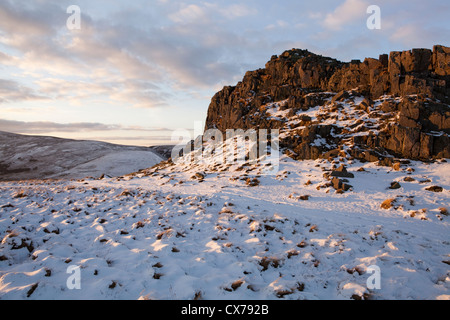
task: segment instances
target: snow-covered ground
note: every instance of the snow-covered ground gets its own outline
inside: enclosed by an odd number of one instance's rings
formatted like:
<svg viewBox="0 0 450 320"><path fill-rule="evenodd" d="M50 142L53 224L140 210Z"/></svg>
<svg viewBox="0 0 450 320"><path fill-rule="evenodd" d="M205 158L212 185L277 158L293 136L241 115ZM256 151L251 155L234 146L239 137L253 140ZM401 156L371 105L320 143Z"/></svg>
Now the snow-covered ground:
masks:
<svg viewBox="0 0 450 320"><path fill-rule="evenodd" d="M20 135L0 131L0 181L58 178L79 179L87 176L98 177L104 175L111 176L119 176L153 166L163 160L162 156L156 153L150 148L119 145L96 141L88 141L64 139L52 137Z"/></svg>
<svg viewBox="0 0 450 320"><path fill-rule="evenodd" d="M326 160L295 161L282 156L278 175L259 175L258 165L162 165L121 178L60 181L3 182L0 188L0 299L308 299L450 299L450 218L444 208L449 209L450 189L450 165L442 160L431 163L412 162L402 165L399 171L369 163L346 161L347 169L356 176L348 182L354 187L343 194L336 193L323 176L333 165ZM368 267L375 265L380 268L381 289L367 289ZM70 266L79 267L81 289L68 289L67 280L72 274L66 272ZM380 204L391 198L393 207L384 210ZM430 186L441 186L442 192L427 191ZM395 181L401 183L398 189L387 188Z"/></svg>

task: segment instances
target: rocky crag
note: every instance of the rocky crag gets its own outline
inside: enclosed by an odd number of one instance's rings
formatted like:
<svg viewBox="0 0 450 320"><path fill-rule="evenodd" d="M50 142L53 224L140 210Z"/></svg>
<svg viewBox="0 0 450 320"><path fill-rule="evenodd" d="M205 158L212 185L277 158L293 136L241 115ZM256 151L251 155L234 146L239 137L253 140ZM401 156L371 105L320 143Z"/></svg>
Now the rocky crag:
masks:
<svg viewBox="0 0 450 320"><path fill-rule="evenodd" d="M280 145L285 153L296 159L309 159L343 157L358 159L364 161L377 161L385 165L393 165L402 159L426 160L450 157L450 48L437 45L432 49L417 49L380 55L379 59L367 58L362 62L358 60L345 63L304 50L294 49L285 52L279 56L273 56L263 69L247 72L242 81L235 86L227 86L214 95L208 110L206 129L216 128L225 133L227 129L280 129Z"/></svg>

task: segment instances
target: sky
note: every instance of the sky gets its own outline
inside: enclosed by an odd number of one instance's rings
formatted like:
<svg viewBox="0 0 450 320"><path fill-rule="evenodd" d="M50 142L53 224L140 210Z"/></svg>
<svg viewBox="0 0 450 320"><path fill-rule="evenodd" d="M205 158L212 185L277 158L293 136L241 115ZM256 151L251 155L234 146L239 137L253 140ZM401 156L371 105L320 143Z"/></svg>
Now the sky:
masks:
<svg viewBox="0 0 450 320"><path fill-rule="evenodd" d="M121 0L0 0L0 131L78 139L90 139L122 144L147 146L165 144L172 144L171 135L174 130L192 130L200 122L204 122L211 97L225 85L234 85L241 80L246 71L262 68L271 56L293 48L307 49L312 52L344 61L369 57L377 58L380 54L415 48L431 48L436 44L450 46L450 2L441 0L383 0L379 1L353 0L319 0L311 1L289 0L272 1L264 0L219 1ZM371 4L380 7L380 29L369 29L366 22L372 15L366 10ZM67 20L72 21L74 12L66 9L75 4L80 10L80 28L68 28Z"/></svg>

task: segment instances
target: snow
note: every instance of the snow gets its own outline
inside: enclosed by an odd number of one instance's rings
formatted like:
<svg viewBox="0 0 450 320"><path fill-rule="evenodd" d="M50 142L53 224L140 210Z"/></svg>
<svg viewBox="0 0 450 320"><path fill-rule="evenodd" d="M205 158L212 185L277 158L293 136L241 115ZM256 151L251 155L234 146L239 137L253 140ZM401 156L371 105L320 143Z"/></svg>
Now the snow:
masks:
<svg viewBox="0 0 450 320"><path fill-rule="evenodd" d="M449 207L450 164L438 161L432 163L412 162L397 171L371 163L347 162L347 169L356 175L351 181L352 190L340 195L326 185L322 170L331 168L331 163L326 160L295 161L283 156L277 175L260 175L259 164L227 164L173 165L161 164L153 168L119 178L46 181L1 182L0 190L0 299L192 299L200 292L203 299L350 299L356 296L377 299L450 299L450 270L448 262L450 257L449 217L438 208ZM381 268L381 289L368 289L366 282L370 275L364 271L373 264ZM67 288L68 266L80 266L81 290ZM396 199L394 208L383 210L379 205L388 198ZM432 185L443 186L443 192L431 192L424 189ZM259 185L252 187L246 184L246 178L259 179ZM387 189L392 181L399 181L402 188L394 190ZM290 196L294 193L311 196L306 201ZM198 171L204 174L204 179L193 178ZM403 181L404 177L415 178L410 182Z"/></svg>
<svg viewBox="0 0 450 320"><path fill-rule="evenodd" d="M267 114L268 114L270 119L278 120L282 120L286 118L290 110L289 109L281 110L281 108L285 106L288 102L287 98L286 100L281 101L274 103L270 103L261 107L261 109L265 110Z"/></svg>
<svg viewBox="0 0 450 320"><path fill-rule="evenodd" d="M117 176L131 173L154 165L163 160L161 156L157 154L149 148L117 145L102 142L73 140L39 136L29 136L0 132L0 180L44 179L55 178L81 179L87 176L98 177L102 175Z"/></svg>
<svg viewBox="0 0 450 320"><path fill-rule="evenodd" d="M399 170L344 158L295 161L282 154L278 165L276 157L234 161L238 154L247 155L255 142L234 144L222 153L217 145L208 145L171 163L165 162L150 150L83 142L13 138L16 148L11 150L11 136L0 135L2 158L5 163L47 165L53 173L45 177L65 179L0 182L0 299L192 299L196 298L242 300L301 299L450 299L450 200L450 165L445 159L429 162L403 161ZM378 108L384 100L397 98L384 96L366 113L356 108L364 99L354 96L344 101L332 103L329 96L325 104L288 116L290 109L282 110L288 100L267 104L260 109L270 118L284 121L280 136L295 134L299 124L309 125L308 116L314 124L331 124L348 129L349 135L377 133L380 127L380 116L388 116ZM345 193L336 193L324 174L343 163L354 176L347 181L353 187ZM71 268L79 268L81 289L72 289L67 286ZM368 288L368 282L373 265L379 267L381 288ZM54 150L76 155L54 161ZM380 204L391 198L392 207L384 210ZM327 140L315 139L315 146L326 146ZM442 192L427 191L430 186L442 186ZM400 189L388 189L392 182L399 182ZM358 125L368 127L366 132L358 132ZM343 151L350 147L344 143Z"/></svg>
<svg viewBox="0 0 450 320"><path fill-rule="evenodd" d="M135 172L158 163L163 159L151 151L117 151L100 157L89 162L78 165L71 169L66 171L62 174L60 173L49 177L49 178L72 177L76 176L80 177L89 176L98 177L104 174L111 177L124 175Z"/></svg>

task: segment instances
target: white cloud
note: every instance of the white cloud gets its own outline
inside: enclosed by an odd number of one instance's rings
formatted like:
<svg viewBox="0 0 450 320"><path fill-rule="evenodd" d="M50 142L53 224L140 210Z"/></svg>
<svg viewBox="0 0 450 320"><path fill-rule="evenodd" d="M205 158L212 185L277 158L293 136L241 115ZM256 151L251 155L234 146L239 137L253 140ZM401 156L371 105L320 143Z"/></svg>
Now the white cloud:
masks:
<svg viewBox="0 0 450 320"><path fill-rule="evenodd" d="M154 132L158 133L165 132L170 132L173 130L166 128L147 128L140 126L125 126L118 124L108 124L88 122L66 123L61 123L45 121L19 121L0 119L0 130L3 131L18 133L33 133L38 134L54 132L81 132L104 131L124 131L147 132Z"/></svg>
<svg viewBox="0 0 450 320"><path fill-rule="evenodd" d="M344 26L355 21L360 20L365 23L367 16L366 12L367 8L370 4L364 0L346 0L343 4L339 5L332 13L328 13L324 19L323 24L326 28L338 30Z"/></svg>
<svg viewBox="0 0 450 320"><path fill-rule="evenodd" d="M207 19L206 11L205 8L203 8L197 5L192 4L183 8L176 12L169 15L169 19L177 23L183 23L198 22L199 20L203 20Z"/></svg>
<svg viewBox="0 0 450 320"><path fill-rule="evenodd" d="M257 14L258 12L257 8L247 6L242 4L234 4L220 10L221 14L227 18L232 19L246 17Z"/></svg>
<svg viewBox="0 0 450 320"><path fill-rule="evenodd" d="M432 48L433 45L437 44L441 44L439 40L443 38L450 39L450 29L431 27L432 28L424 27L422 24L414 22L397 27L393 27L389 39L391 42L409 48Z"/></svg>
<svg viewBox="0 0 450 320"><path fill-rule="evenodd" d="M23 85L17 81L6 79L0 79L0 103L8 103L13 102L28 101L45 100L48 98L39 94L33 89Z"/></svg>

